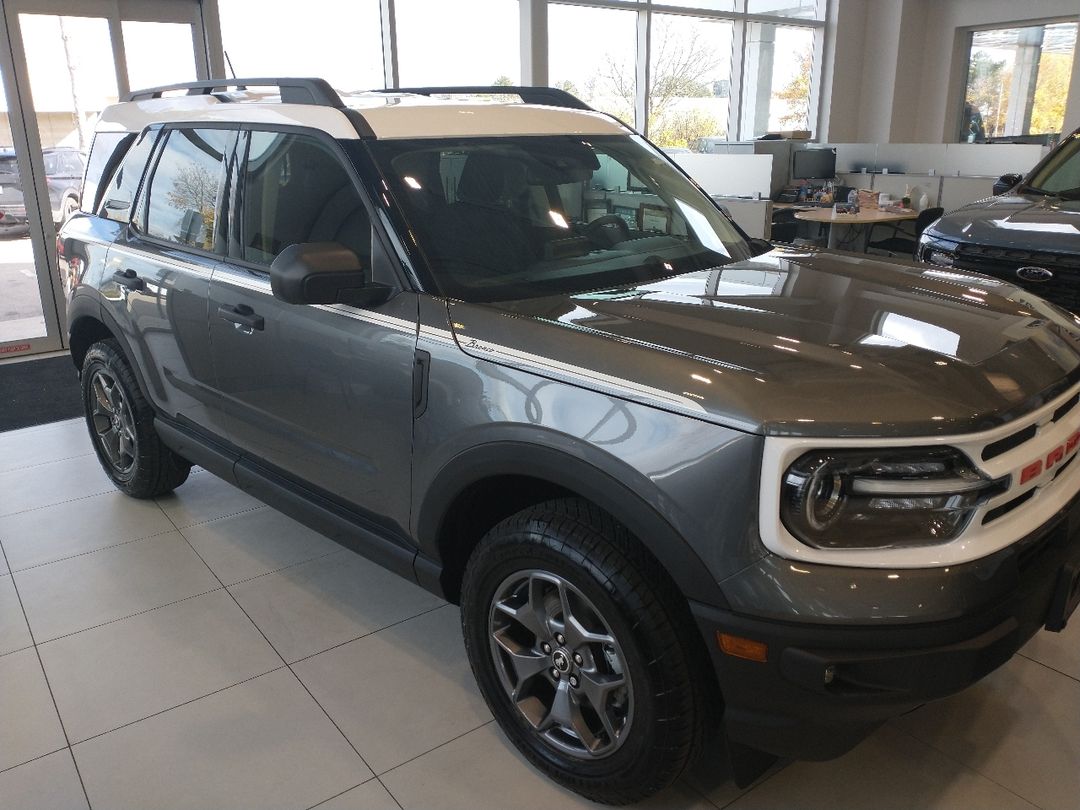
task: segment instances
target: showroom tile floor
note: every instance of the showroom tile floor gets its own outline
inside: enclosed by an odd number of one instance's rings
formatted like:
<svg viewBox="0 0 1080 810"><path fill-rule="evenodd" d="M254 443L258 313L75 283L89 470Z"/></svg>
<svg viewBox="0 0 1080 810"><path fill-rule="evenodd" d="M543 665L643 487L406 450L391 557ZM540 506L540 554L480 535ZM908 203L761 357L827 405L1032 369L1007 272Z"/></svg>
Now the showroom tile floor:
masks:
<svg viewBox="0 0 1080 810"><path fill-rule="evenodd" d="M588 804L539 777L504 741L475 689L463 651L456 609L267 508L205 472L197 472L174 495L151 502L136 502L115 492L94 459L81 420L0 433L0 808L30 808L301 808L430 810L580 807ZM890 723L848 755L830 763L778 765L749 790L739 791L726 777L717 752L676 787L646 803L649 808L1027 808L1080 809L1080 620L1064 635L1041 634L1015 659L973 689Z"/></svg>

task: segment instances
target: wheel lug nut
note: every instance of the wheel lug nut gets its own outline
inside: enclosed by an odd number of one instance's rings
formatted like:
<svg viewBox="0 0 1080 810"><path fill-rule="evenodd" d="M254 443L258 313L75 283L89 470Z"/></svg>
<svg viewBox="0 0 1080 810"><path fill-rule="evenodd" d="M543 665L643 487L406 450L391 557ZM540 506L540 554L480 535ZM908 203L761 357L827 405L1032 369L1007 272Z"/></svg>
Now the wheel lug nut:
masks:
<svg viewBox="0 0 1080 810"><path fill-rule="evenodd" d="M544 641L541 646L542 651L546 654L551 654L551 645Z"/></svg>
<svg viewBox="0 0 1080 810"><path fill-rule="evenodd" d="M579 653L575 653L573 659L575 663L579 666L583 664L583 658Z"/></svg>
<svg viewBox="0 0 1080 810"><path fill-rule="evenodd" d="M551 671L552 677L557 681L560 677L560 673L558 669L554 668L553 667Z"/></svg>
<svg viewBox="0 0 1080 810"><path fill-rule="evenodd" d="M569 683L572 688L577 688L579 684L578 678L572 675L569 678Z"/></svg>
<svg viewBox="0 0 1080 810"><path fill-rule="evenodd" d="M565 643L565 639L563 635L561 634L556 634L555 637L556 642L560 645L562 645Z"/></svg>

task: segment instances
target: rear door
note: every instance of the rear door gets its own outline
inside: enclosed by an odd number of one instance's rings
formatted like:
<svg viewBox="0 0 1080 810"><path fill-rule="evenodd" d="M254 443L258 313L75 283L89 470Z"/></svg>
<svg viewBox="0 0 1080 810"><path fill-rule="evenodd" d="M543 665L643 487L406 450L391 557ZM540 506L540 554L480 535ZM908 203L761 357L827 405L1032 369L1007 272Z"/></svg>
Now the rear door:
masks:
<svg viewBox="0 0 1080 810"><path fill-rule="evenodd" d="M107 300L105 306L127 341L144 376L151 400L166 415L213 429L206 400L213 395L213 369L208 332L207 305L211 274L225 248L223 206L238 131L231 128L177 126L165 129L155 143L149 130L133 147L103 196L102 213L110 218L131 221L109 251L101 289ZM140 187L138 170L141 150L154 150L150 168Z"/></svg>
<svg viewBox="0 0 1080 810"><path fill-rule="evenodd" d="M216 376L228 438L253 462L321 495L329 497L390 530L404 534L408 525L412 427L412 382L418 315L416 293L403 289L380 234L373 230L369 207L338 144L323 134L304 130L258 130L242 133L241 148L247 160L236 184L237 209L228 260L214 272L210 295L210 333ZM292 243L338 242L353 250L375 278L400 290L391 299L373 309L341 305L290 305L271 294L269 267L275 256Z"/></svg>

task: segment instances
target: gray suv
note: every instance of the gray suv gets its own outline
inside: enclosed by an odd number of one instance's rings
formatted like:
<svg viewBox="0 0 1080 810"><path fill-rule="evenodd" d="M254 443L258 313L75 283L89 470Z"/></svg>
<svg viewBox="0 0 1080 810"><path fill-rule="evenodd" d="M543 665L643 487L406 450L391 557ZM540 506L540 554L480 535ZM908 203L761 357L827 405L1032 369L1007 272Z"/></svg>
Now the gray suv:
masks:
<svg viewBox="0 0 1080 810"><path fill-rule="evenodd" d="M482 88L484 100L462 100L451 87L341 95L320 80L253 79L144 90L101 114L82 205L59 233L61 272L70 280L69 333L96 452L118 489L147 498L181 486L194 463L461 607L465 644L480 689L504 732L533 764L566 786L599 802L630 803L674 782L714 733L724 734L737 782L745 785L777 756L825 760L840 755L889 718L965 687L1008 660L1039 629L1061 630L1080 599L1080 407L1080 322L1021 289L953 271L751 241L670 159L618 121L550 88Z"/></svg>

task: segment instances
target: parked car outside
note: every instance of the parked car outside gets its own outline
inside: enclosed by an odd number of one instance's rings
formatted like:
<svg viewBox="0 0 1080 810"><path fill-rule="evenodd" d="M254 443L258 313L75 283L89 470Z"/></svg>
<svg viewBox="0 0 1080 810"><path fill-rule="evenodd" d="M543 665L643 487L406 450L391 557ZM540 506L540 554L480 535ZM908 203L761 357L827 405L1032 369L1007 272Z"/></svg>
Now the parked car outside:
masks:
<svg viewBox="0 0 1080 810"><path fill-rule="evenodd" d="M1073 312L1080 312L1080 133L1080 129L1065 139L1026 176L1006 174L995 185L996 196L969 204L940 218L923 232L916 255L918 259L945 268L977 271L1028 290Z"/></svg>
<svg viewBox="0 0 1080 810"><path fill-rule="evenodd" d="M320 79L217 81L141 92L103 112L92 150L83 211L70 217L57 238L63 275L73 279L68 306L70 355L80 371L88 431L104 470L123 493L149 499L182 485L194 463L461 607L464 644L480 689L500 727L530 763L592 800L628 804L672 784L720 733L738 784L749 784L777 756L824 760L841 755L890 718L966 687L1006 661L1040 629L1062 629L1080 600L1080 320L1013 285L954 270L752 241L669 158L617 120L549 88L490 88L524 102L438 100L447 90L378 91L342 98ZM248 89L271 83L283 99Z"/></svg>
<svg viewBox="0 0 1080 810"><path fill-rule="evenodd" d="M82 181L85 169L83 157L76 148L56 147L42 150L52 219L57 228L79 207ZM28 229L27 215L23 195L23 188L15 151L10 148L0 148L0 235L24 235Z"/></svg>

